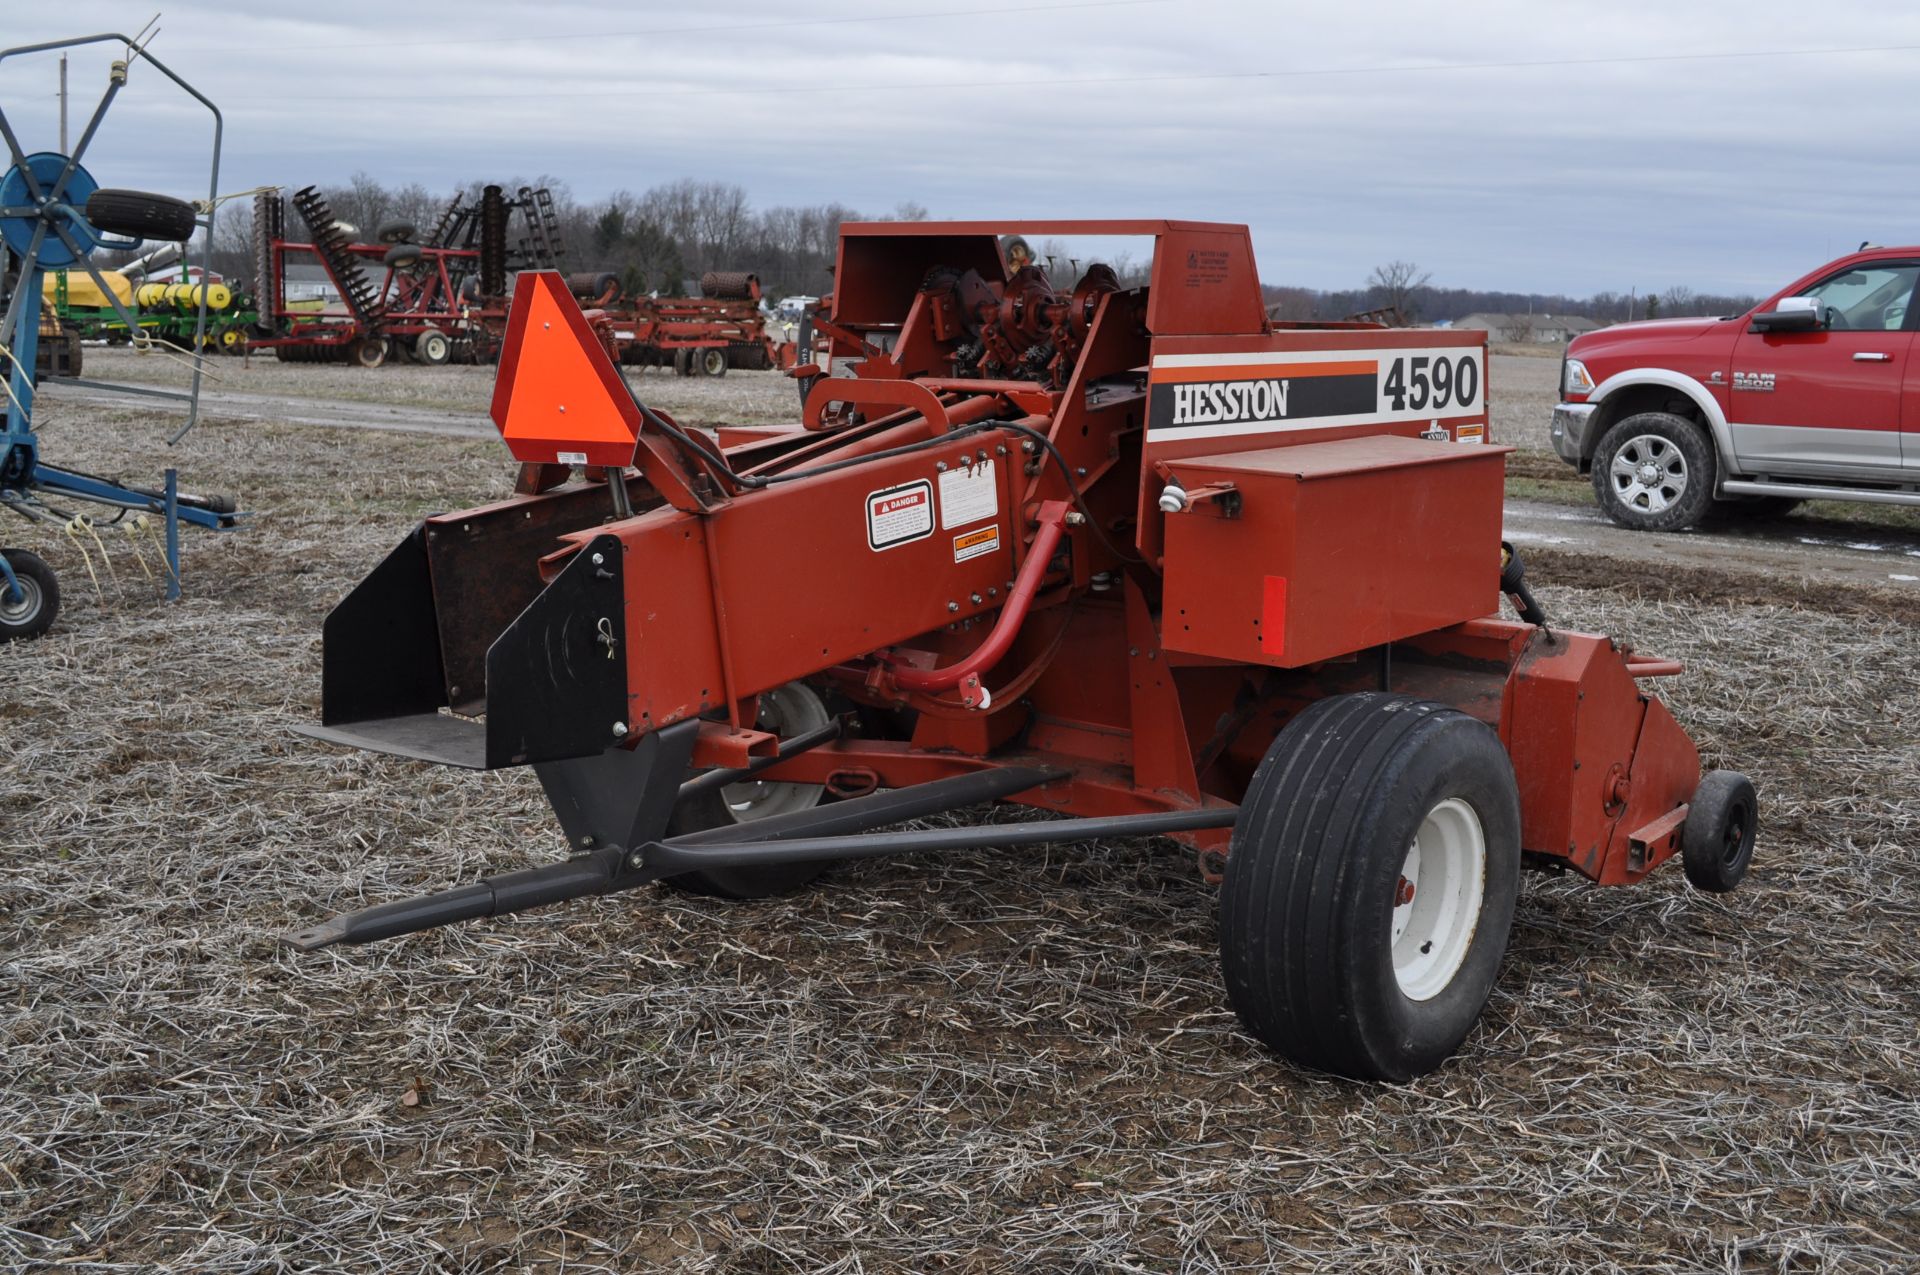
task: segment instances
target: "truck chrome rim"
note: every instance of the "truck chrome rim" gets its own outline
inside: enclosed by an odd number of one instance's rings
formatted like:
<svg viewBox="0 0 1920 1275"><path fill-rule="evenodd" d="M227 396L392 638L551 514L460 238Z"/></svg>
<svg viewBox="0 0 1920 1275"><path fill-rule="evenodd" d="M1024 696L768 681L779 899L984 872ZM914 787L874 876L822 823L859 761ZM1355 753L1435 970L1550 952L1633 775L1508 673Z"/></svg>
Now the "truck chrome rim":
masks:
<svg viewBox="0 0 1920 1275"><path fill-rule="evenodd" d="M1391 918L1392 952L1396 979L1402 993L1415 1002L1429 1000L1446 990L1466 958L1481 911L1485 892L1486 838L1479 818L1469 803L1452 797L1436 805L1424 819L1405 858L1397 886Z"/></svg>
<svg viewBox="0 0 1920 1275"><path fill-rule="evenodd" d="M1624 505L1648 513L1660 514L1680 499L1687 487L1688 476L1685 458L1671 440L1657 435L1639 435L1630 439L1616 451L1610 467L1615 494Z"/></svg>
<svg viewBox="0 0 1920 1275"><path fill-rule="evenodd" d="M735 821L746 822L812 808L818 804L825 790L822 785L748 779L724 787L720 792ZM761 695L757 727L785 739L826 726L830 716L818 695L804 684L792 683Z"/></svg>
<svg viewBox="0 0 1920 1275"><path fill-rule="evenodd" d="M23 626L31 622L37 615L42 605L42 593L37 581L23 573L16 572L15 578L18 586L18 594L9 588L4 580L0 578L0 621L12 626Z"/></svg>

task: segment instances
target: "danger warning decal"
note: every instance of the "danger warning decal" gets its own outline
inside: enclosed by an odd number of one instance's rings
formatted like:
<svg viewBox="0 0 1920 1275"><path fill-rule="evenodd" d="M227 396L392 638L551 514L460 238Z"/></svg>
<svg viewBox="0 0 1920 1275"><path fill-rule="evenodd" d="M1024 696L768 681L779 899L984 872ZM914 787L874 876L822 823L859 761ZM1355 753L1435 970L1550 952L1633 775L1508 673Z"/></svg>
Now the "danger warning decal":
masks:
<svg viewBox="0 0 1920 1275"><path fill-rule="evenodd" d="M871 550L880 551L931 536L934 528L933 488L929 481L923 479L873 492L866 497L867 538Z"/></svg>
<svg viewBox="0 0 1920 1275"><path fill-rule="evenodd" d="M1165 355L1154 357L1150 371L1149 436L1167 439L1248 434L1377 422L1428 421L1485 412L1483 348L1461 347Z"/></svg>

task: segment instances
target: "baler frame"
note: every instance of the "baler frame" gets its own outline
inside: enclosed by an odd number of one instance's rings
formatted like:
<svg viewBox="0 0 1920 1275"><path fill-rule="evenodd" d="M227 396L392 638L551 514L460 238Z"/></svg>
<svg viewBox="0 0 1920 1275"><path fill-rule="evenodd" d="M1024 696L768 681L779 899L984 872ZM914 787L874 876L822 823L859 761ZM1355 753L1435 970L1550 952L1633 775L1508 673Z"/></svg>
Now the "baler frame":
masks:
<svg viewBox="0 0 1920 1275"><path fill-rule="evenodd" d="M1694 744L1636 680L1679 671L1604 638L1549 628L1499 532L1506 449L1488 446L1484 336L1368 328L1278 329L1266 319L1245 227L1177 221L849 224L822 328L841 377L813 365L800 429L737 431L717 448L635 398L557 274L523 274L515 294L492 414L523 469L514 499L426 521L327 618L320 739L472 768L534 765L576 853L570 860L336 918L287 936L301 949L358 942L667 878L737 895L826 859L1155 833L1181 840L1240 903L1280 879L1240 865L1321 852L1285 829L1288 810L1385 756L1458 791L1432 808L1479 838L1478 898L1502 897L1446 930L1480 989L1442 1013L1407 993L1395 1027L1354 1025L1381 1006L1376 956L1340 1011L1311 1019L1335 1044L1304 1043L1247 965L1272 919L1222 936L1236 1006L1265 1041L1316 1065L1356 1075L1406 1076L1439 1063L1472 1025L1503 946L1521 854L1610 885L1637 882L1678 851L1737 880L1753 844L1751 786L1703 785ZM1432 788L1346 813L1402 821L1352 852L1386 883L1354 905L1404 929L1465 888L1439 832L1426 894L1415 885ZM1069 292L1001 254L1005 236L1152 236L1152 280L1130 290L1096 266ZM744 823L725 810L691 829L686 816L720 788L772 781L840 800ZM1067 815L1047 822L896 832L877 829L989 799ZM765 716L768 697L797 688L834 708L828 728L783 732ZM1332 748L1355 750L1348 768L1297 787ZM1521 618L1493 615L1505 593Z"/></svg>

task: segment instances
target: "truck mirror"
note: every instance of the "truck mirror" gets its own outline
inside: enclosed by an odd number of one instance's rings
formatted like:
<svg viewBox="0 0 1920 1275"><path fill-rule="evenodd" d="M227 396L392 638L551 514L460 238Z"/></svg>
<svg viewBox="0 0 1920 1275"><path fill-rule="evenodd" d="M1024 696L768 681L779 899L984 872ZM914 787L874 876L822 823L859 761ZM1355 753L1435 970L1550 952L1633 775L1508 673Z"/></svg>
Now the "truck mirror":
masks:
<svg viewBox="0 0 1920 1275"><path fill-rule="evenodd" d="M1758 332L1787 332L1820 330L1827 326L1819 299L1810 295L1781 298L1774 310L1757 313L1752 317L1751 330Z"/></svg>

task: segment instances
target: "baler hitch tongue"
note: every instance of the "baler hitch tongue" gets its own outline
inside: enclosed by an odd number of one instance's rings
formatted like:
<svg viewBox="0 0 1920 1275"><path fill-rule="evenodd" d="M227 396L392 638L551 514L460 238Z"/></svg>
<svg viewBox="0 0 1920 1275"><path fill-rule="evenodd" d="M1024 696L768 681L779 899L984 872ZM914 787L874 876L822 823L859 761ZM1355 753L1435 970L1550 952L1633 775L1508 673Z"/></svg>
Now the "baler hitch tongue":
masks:
<svg viewBox="0 0 1920 1275"><path fill-rule="evenodd" d="M859 857L943 846L925 833L888 834L879 841L852 836L888 825L993 801L1066 777L1065 770L1016 765L998 766L788 814L663 840L668 814L686 787L680 781L697 723L689 722L643 737L641 745L655 744L644 781L621 788L633 798L616 811L606 795L610 769L634 774L634 753L618 748L603 756L543 766L540 775L558 809L590 813L590 823L568 825L570 840L589 835L602 849L543 866L502 874L456 888L350 912L281 936L282 943L301 951L374 941L483 917L503 915L573 899L636 888L662 878L707 869L794 861L787 844L803 838L811 857ZM1147 820L1138 835L1196 826L1221 826L1233 815L1231 807L1131 818ZM1042 840L1085 835L1118 835L1117 820L1066 821L1044 823ZM1018 825L973 828L978 845L999 845ZM1075 824L1100 824L1099 828L1075 830Z"/></svg>

